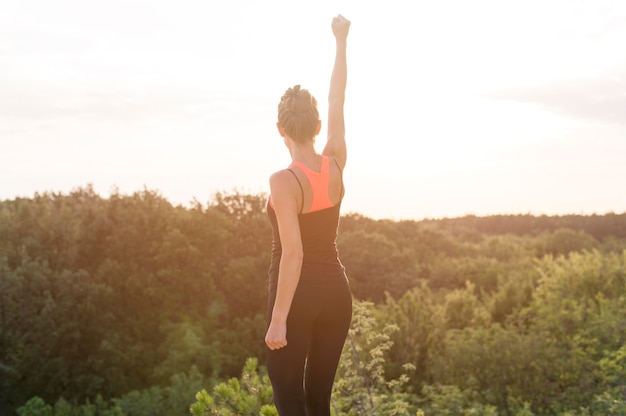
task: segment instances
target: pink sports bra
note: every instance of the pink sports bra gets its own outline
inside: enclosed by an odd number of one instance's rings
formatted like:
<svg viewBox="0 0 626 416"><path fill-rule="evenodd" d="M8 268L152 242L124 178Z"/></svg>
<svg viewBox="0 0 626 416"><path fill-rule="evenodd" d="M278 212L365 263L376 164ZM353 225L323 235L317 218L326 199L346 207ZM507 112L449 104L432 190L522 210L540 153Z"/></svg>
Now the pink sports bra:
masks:
<svg viewBox="0 0 626 416"><path fill-rule="evenodd" d="M315 172L301 162L293 162L288 168L297 167L306 175L312 189L313 199L310 208L308 212L313 212L328 208L333 206L328 194L329 193L330 173L329 158L326 156L322 156L322 160L320 172ZM294 175L298 181L302 192L303 199L304 201L304 193L300 181L297 177L294 172L289 169Z"/></svg>
<svg viewBox="0 0 626 416"><path fill-rule="evenodd" d="M292 168L296 167L302 171L307 178L312 189L312 197L313 199L310 208L307 212L309 213L329 208L334 206L329 196L330 174L329 156L322 156L321 168L319 172L313 171L307 166L300 162L294 162L286 169L293 174L300 188L302 196L302 200L304 201L304 191L300 180ZM273 209L273 204L270 197L270 205ZM343 182L342 184L342 197L343 195ZM335 163L339 166L335 159ZM302 213L302 206L300 213Z"/></svg>

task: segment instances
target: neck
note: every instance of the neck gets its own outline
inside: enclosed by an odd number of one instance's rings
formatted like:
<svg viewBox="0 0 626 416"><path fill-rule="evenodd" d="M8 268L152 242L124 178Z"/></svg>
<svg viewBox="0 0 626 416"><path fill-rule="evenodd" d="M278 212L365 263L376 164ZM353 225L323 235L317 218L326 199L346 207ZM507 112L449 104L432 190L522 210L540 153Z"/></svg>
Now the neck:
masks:
<svg viewBox="0 0 626 416"><path fill-rule="evenodd" d="M303 144L292 143L294 144L289 148L293 163L294 162L301 162L307 164L316 163L319 157L319 156L314 147L313 143L311 142Z"/></svg>

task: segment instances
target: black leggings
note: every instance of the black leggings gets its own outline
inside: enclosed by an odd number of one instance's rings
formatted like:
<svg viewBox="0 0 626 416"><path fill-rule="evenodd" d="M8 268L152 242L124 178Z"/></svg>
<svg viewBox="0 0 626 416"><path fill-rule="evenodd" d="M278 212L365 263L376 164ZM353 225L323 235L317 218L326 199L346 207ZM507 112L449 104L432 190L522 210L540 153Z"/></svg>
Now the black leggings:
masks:
<svg viewBox="0 0 626 416"><path fill-rule="evenodd" d="M294 295L287 321L287 346L277 350L267 348L267 367L273 389L274 401L280 416L330 416L330 397L336 371L350 324L352 312L352 300L348 282L343 278L331 283L300 282ZM271 291L269 295L268 308L268 319L271 315L276 293Z"/></svg>

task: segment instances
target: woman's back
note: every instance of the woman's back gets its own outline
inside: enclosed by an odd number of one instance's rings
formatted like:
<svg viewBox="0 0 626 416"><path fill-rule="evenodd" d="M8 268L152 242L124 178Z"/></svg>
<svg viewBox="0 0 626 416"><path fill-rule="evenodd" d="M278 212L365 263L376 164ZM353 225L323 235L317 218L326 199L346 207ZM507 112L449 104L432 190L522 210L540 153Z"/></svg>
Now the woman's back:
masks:
<svg viewBox="0 0 626 416"><path fill-rule="evenodd" d="M300 279L304 281L314 280L319 282L344 277L344 268L338 257L336 243L343 186L341 171L337 163L331 158L323 156L320 165L319 171L314 171L304 164L296 161L290 165L289 169L300 186L302 205L302 211L298 216L303 252L303 260ZM269 272L270 276L270 285L274 285L278 276L282 248L275 211L270 204L267 209L273 231L272 258Z"/></svg>
<svg viewBox="0 0 626 416"><path fill-rule="evenodd" d="M306 213L313 212L336 205L342 200L344 190L341 170L335 159L327 156L321 156L319 162L313 167L301 162L296 161L289 166L289 170L293 173L301 188L300 213Z"/></svg>

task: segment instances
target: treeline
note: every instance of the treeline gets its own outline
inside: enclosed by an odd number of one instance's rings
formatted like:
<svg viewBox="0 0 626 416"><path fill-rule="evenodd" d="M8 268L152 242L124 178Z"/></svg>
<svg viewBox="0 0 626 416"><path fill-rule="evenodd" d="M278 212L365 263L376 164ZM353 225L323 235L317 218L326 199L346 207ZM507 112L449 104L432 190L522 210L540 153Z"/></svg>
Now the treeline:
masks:
<svg viewBox="0 0 626 416"><path fill-rule="evenodd" d="M256 357L263 373L266 288L271 232L265 213L266 196L237 193L216 194L208 204L194 203L191 207L174 206L153 190L102 198L88 186L66 194L47 193L0 203L0 414L41 415L187 415L198 391L206 389L204 401L195 404L198 415L221 407L217 414L255 414L271 408L262 376L255 375L248 358ZM539 217L520 215L413 221L375 220L356 214L342 216L338 244L355 297L355 320L338 379L335 406L336 415L397 414L415 415L420 408L428 415L571 415L618 414L626 408L626 213L584 216ZM246 364L246 383L257 380L251 391L265 394L242 400L243 388L232 394L241 400L221 400ZM235 403L247 403L245 408L237 409Z"/></svg>

